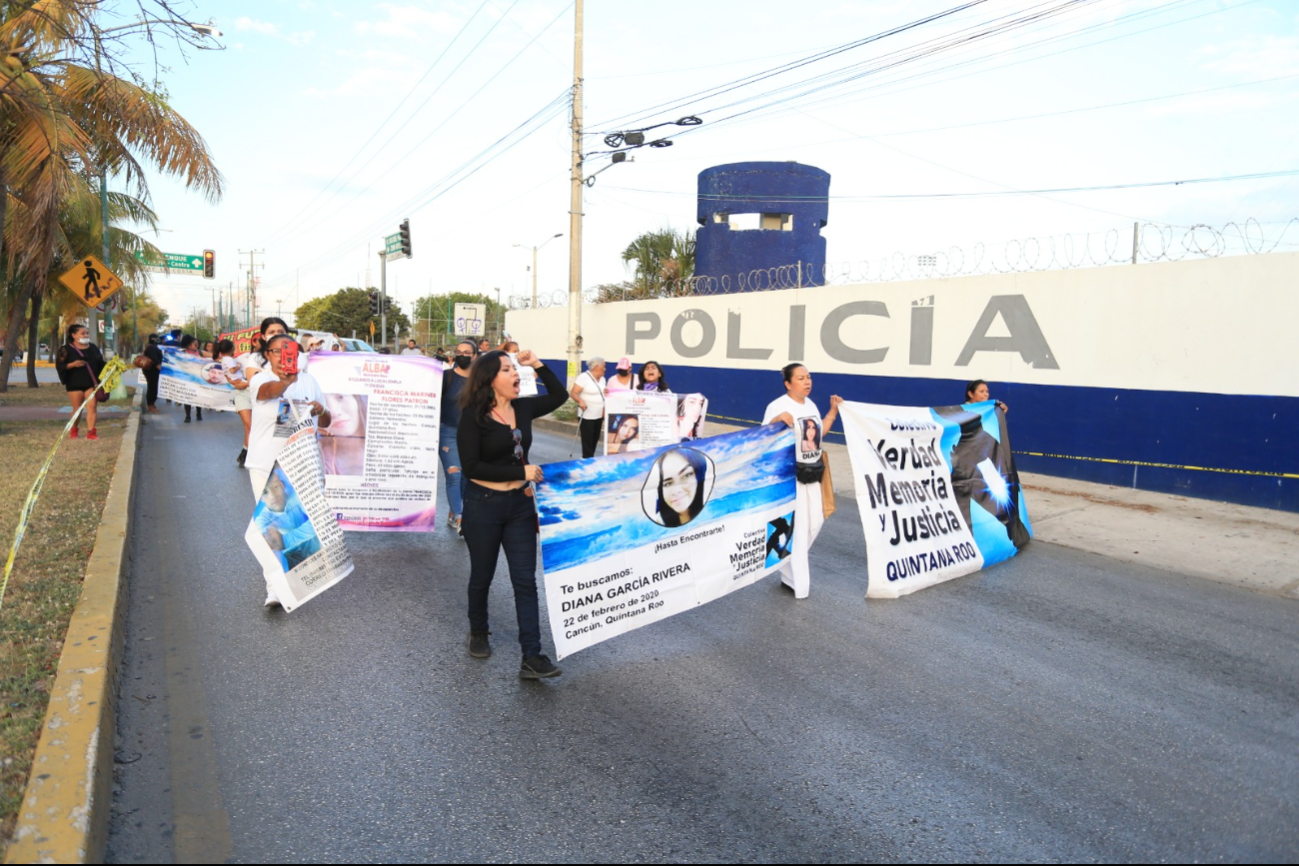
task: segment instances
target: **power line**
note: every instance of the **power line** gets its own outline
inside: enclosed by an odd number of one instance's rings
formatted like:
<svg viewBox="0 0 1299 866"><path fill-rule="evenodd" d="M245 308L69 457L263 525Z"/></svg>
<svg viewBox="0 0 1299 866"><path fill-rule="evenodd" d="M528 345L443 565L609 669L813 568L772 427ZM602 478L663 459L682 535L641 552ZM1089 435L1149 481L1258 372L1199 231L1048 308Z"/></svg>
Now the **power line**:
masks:
<svg viewBox="0 0 1299 866"><path fill-rule="evenodd" d="M297 219L309 211L315 203L341 178L343 174L369 146L382 130L433 71L491 0L483 1L443 50L434 60L383 121L378 124L371 135L334 176L300 212L283 224L282 228L272 233L267 240L272 240L286 227L294 225ZM435 95L456 70L453 69L450 75L434 91ZM426 100L411 116L417 114L427 102Z"/></svg>
<svg viewBox="0 0 1299 866"><path fill-rule="evenodd" d="M563 17L572 6L571 2L544 28L507 61L472 94L445 118L430 132L399 158L392 160L387 168L349 198L332 211L320 214L315 224L337 213L368 191L378 182L404 164L406 160L422 147L461 111L474 102L478 95L511 66L516 61L552 26ZM301 236L310 230L310 226L303 226L297 233L286 238L286 242ZM516 5L520 0L515 0Z"/></svg>
<svg viewBox="0 0 1299 866"><path fill-rule="evenodd" d="M808 196L744 196L698 195L694 193L621 187L605 187L617 191L659 195L694 196L701 200L750 201L786 203L837 201L848 202L998 197L1017 195L1036 195L1073 193L1189 185L1294 176L1299 174L1299 169L1234 175L1101 185L1034 189L1012 189L997 191L973 192Z"/></svg>

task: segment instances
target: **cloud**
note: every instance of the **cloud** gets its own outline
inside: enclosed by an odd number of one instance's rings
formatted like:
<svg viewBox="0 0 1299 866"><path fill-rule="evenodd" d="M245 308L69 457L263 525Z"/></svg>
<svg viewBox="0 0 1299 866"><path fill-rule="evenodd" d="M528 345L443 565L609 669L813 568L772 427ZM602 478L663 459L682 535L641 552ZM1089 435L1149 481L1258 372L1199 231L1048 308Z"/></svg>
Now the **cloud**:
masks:
<svg viewBox="0 0 1299 866"><path fill-rule="evenodd" d="M250 31L265 35L278 36L279 32L278 26L273 23L250 18L246 16L242 16L236 20L235 25L237 31Z"/></svg>
<svg viewBox="0 0 1299 866"><path fill-rule="evenodd" d="M355 23L353 29L357 34L382 36L425 41L431 33L448 34L456 32L463 24L466 17L459 8L453 6L436 10L430 10L415 6L402 6L390 3L380 3L377 8L387 15L379 20L362 20Z"/></svg>
<svg viewBox="0 0 1299 866"><path fill-rule="evenodd" d="M1215 72L1255 79L1299 73L1299 37L1267 34L1236 39L1222 45L1208 46L1201 51L1210 59L1204 64L1206 68Z"/></svg>

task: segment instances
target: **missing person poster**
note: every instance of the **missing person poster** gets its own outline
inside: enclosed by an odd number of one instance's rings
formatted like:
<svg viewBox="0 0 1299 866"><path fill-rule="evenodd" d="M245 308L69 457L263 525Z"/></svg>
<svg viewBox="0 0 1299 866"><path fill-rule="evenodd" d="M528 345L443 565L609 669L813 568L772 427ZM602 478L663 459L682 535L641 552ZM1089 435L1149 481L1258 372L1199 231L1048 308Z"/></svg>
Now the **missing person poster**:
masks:
<svg viewBox="0 0 1299 866"><path fill-rule="evenodd" d="M635 453L547 465L537 493L543 567L550 621L558 658L642 626L681 613L753 583L778 568L790 552L795 494L794 434L783 423Z"/></svg>
<svg viewBox="0 0 1299 866"><path fill-rule="evenodd" d="M702 438L707 411L707 399L701 394L675 394L631 390L611 393L606 396L605 454L633 453L662 447L684 441Z"/></svg>
<svg viewBox="0 0 1299 866"><path fill-rule="evenodd" d="M1031 540L1031 526L1014 464L1004 415L990 402L938 408L904 407L844 402L841 409L867 547L868 598L896 598L1008 559Z"/></svg>
<svg viewBox="0 0 1299 866"><path fill-rule="evenodd" d="M234 388L227 379L221 363L171 346L161 346L163 361L159 377L159 397L176 403L220 411L234 411Z"/></svg>
<svg viewBox="0 0 1299 866"><path fill-rule="evenodd" d="M267 574L272 575L273 587L285 610L289 612L347 577L355 569L332 507L325 497L324 475L320 452L312 426L305 418L291 434L278 459L257 503L244 538Z"/></svg>
<svg viewBox="0 0 1299 866"><path fill-rule="evenodd" d="M311 355L310 372L324 393L331 418L330 426L319 431L327 497L344 530L430 532L435 528L442 374L444 366L434 358L370 353L316 352Z"/></svg>

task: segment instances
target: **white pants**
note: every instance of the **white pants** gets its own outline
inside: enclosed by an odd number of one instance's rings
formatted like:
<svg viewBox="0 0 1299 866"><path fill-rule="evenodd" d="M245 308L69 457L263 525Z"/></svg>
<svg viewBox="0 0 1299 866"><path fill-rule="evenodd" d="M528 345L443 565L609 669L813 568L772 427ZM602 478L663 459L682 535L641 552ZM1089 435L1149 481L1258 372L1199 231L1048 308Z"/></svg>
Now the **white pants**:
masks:
<svg viewBox="0 0 1299 866"><path fill-rule="evenodd" d="M248 469L255 504L260 498L270 477L270 472L257 469ZM268 596L276 595L273 588L272 579L273 572L264 569L264 578L266 582Z"/></svg>
<svg viewBox="0 0 1299 866"><path fill-rule="evenodd" d="M791 555L780 569L783 584L793 588L796 598L807 598L810 590L809 550L824 525L824 515L821 485L796 483L797 493Z"/></svg>

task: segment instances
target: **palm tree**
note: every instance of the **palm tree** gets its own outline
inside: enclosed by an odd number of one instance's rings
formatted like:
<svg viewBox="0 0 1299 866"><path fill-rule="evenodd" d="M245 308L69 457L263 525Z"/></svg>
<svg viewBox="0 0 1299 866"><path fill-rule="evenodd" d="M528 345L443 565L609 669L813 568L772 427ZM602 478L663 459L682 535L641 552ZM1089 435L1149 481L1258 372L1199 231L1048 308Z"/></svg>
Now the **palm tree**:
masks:
<svg viewBox="0 0 1299 866"><path fill-rule="evenodd" d="M646 298L673 296L686 293L689 278L693 276L695 257L695 236L689 231L678 232L669 228L641 234L622 252L622 259L625 265L634 263L634 274L629 297Z"/></svg>
<svg viewBox="0 0 1299 866"><path fill-rule="evenodd" d="M117 197L117 218L133 222L148 211L149 194L144 166L179 179L215 203L222 193L222 179L200 135L160 95L104 69L101 35L94 22L97 5L80 0L46 0L40 3L0 0L0 223L3 227L0 262L11 284L19 277L6 331L6 346L16 347L29 302L44 295L57 257L73 258L87 251L84 247L74 248L62 228L65 218L87 223L87 191L99 192L92 179L112 175L126 182L139 209ZM6 390L14 351L0 356L0 391ZM135 268L133 255L116 259L126 272ZM110 225L115 220L110 199Z"/></svg>

